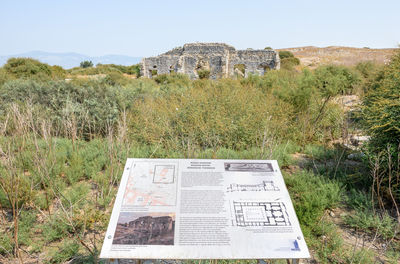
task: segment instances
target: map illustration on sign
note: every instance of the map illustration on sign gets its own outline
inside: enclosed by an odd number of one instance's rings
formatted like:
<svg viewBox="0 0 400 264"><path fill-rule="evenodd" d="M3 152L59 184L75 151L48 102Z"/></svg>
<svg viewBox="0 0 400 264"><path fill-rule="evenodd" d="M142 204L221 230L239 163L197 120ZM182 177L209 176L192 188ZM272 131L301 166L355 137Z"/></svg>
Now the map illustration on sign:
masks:
<svg viewBox="0 0 400 264"><path fill-rule="evenodd" d="M172 163L164 164L159 164L143 163L137 162L132 170L131 170L125 190L122 206L172 206L176 204L176 172L177 164Z"/></svg>
<svg viewBox="0 0 400 264"><path fill-rule="evenodd" d="M175 165L155 165L154 172L153 183L161 183L170 184L174 183L175 167Z"/></svg>

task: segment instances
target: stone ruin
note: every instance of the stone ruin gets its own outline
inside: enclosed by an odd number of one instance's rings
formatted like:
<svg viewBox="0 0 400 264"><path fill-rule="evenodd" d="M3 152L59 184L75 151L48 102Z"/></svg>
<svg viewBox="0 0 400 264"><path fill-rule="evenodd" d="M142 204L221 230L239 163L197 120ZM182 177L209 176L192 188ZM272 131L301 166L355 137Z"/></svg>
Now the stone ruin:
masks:
<svg viewBox="0 0 400 264"><path fill-rule="evenodd" d="M280 61L278 53L273 50L237 50L233 47L222 43L191 43L167 52L155 57L143 58L141 65L141 75L150 78L160 74L169 74L173 72L186 74L192 79L198 79L202 72L209 72L209 78L213 79L237 76L247 77L249 74L264 75L265 72L271 69L280 69Z"/></svg>

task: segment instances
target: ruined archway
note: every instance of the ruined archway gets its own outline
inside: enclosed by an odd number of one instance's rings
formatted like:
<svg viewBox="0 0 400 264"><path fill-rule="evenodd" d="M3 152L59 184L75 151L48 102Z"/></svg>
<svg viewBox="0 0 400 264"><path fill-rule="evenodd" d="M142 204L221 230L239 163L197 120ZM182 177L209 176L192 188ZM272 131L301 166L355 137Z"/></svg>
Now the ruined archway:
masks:
<svg viewBox="0 0 400 264"><path fill-rule="evenodd" d="M262 76L263 75L270 70L271 70L271 66L270 65L266 63L264 63L260 64L257 68L257 70L259 74L260 75Z"/></svg>
<svg viewBox="0 0 400 264"><path fill-rule="evenodd" d="M246 75L246 68L245 64L235 64L234 67L234 75L237 77L245 77Z"/></svg>
<svg viewBox="0 0 400 264"><path fill-rule="evenodd" d="M210 66L208 61L205 61L201 59L199 60L198 60L196 64L195 71L199 79L209 79L211 71L210 70Z"/></svg>
<svg viewBox="0 0 400 264"><path fill-rule="evenodd" d="M158 72L157 67L157 65L154 65L150 70L149 68L149 74L150 78L156 76L157 76Z"/></svg>

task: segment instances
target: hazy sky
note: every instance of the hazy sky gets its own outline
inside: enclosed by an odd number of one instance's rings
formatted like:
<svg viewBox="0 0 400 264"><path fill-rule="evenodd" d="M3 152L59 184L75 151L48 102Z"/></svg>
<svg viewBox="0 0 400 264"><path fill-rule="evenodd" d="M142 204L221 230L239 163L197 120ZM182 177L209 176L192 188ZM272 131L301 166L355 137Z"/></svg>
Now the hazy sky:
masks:
<svg viewBox="0 0 400 264"><path fill-rule="evenodd" d="M7 55L36 50L52 52L77 52L92 56L111 54L119 54L135 56L146 56L155 55L189 42L223 42L232 45L238 49L271 47L282 48L311 45L322 46L336 45L374 48L395 47L400 43L400 0L345 0L312 0L293 1L285 0L264 1L242 0L217 1L219 0L183 1L166 0L160 1L112 0L46 0L0 0L0 55Z"/></svg>

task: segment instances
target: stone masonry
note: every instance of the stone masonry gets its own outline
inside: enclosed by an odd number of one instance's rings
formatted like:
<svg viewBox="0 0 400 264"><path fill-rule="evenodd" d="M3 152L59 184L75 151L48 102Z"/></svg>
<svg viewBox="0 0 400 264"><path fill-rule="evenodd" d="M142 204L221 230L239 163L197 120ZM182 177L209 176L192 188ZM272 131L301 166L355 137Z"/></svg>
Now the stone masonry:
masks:
<svg viewBox="0 0 400 264"><path fill-rule="evenodd" d="M246 77L250 73L258 75L262 75L267 71L271 69L280 69L280 61L278 53L273 50L237 50L233 47L222 43L191 43L167 52L155 57L143 58L141 65L141 75L150 78L157 74L169 74L173 72L186 74L192 79L198 79L200 71L210 71L210 79L225 78L231 77L236 75Z"/></svg>

